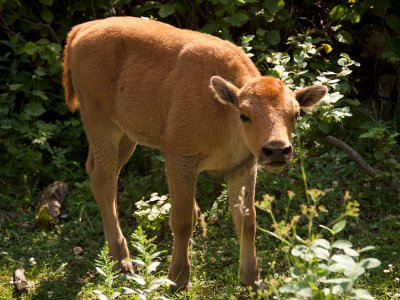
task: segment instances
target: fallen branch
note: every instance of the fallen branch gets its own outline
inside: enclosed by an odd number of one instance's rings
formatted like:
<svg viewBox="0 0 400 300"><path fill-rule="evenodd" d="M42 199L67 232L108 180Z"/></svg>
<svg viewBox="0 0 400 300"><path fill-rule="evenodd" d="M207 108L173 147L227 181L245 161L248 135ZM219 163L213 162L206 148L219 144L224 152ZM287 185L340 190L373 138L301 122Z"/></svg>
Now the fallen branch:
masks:
<svg viewBox="0 0 400 300"><path fill-rule="evenodd" d="M380 171L374 168L365 161L358 152L357 152L351 147L341 140L329 135L325 139L327 142L337 147L345 152L350 156L352 160L356 162L360 168L364 170L368 175L375 178L376 176L379 172ZM390 185L393 190L398 193L400 193L400 182L395 178L391 179L393 180L386 179L386 180Z"/></svg>

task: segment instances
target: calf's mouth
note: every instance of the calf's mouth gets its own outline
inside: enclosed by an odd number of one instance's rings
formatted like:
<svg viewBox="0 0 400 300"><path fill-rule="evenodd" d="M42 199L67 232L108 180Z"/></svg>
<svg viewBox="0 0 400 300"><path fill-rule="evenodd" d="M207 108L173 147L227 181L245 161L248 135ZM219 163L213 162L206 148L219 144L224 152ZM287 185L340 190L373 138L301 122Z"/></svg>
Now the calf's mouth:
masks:
<svg viewBox="0 0 400 300"><path fill-rule="evenodd" d="M278 174L285 170L286 166L288 165L289 161L273 161L269 162L263 162L262 165L267 171L271 173Z"/></svg>

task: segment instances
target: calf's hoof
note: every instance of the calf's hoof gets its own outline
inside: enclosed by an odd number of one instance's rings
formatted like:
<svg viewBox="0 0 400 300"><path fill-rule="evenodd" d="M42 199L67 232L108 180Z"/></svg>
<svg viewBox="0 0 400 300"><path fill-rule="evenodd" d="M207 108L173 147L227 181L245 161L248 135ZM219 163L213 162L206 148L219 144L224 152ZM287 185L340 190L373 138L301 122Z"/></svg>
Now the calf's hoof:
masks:
<svg viewBox="0 0 400 300"><path fill-rule="evenodd" d="M125 259L116 263L113 268L116 272L116 270L120 270L122 274L123 273L132 273L134 268L133 269L133 265L130 259L126 258L128 259Z"/></svg>
<svg viewBox="0 0 400 300"><path fill-rule="evenodd" d="M255 292L259 291L263 291L266 290L266 285L262 279L259 280L254 282L246 285L244 284L242 284L251 290L251 291Z"/></svg>
<svg viewBox="0 0 400 300"><path fill-rule="evenodd" d="M266 289L266 286L263 280L261 279L260 278L259 272L258 271L255 273L257 274L250 277L244 278L242 276L241 283L242 285L250 289L255 292L256 291L262 291Z"/></svg>
<svg viewBox="0 0 400 300"><path fill-rule="evenodd" d="M191 287L191 283L190 281L185 283L180 283L173 285L171 285L169 289L171 291L169 292L174 294L181 291L189 291Z"/></svg>

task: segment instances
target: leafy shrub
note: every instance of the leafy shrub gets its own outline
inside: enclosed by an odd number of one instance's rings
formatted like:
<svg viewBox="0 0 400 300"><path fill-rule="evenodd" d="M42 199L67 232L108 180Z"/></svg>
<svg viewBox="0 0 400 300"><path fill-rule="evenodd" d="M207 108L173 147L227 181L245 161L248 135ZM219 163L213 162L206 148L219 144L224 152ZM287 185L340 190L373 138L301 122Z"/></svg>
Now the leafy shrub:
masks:
<svg viewBox="0 0 400 300"><path fill-rule="evenodd" d="M391 130L390 126L380 121L372 120L364 123L361 127L366 130L366 131L359 136L360 139L366 140L370 146L370 150L373 155L374 160L377 162L376 167L382 171L377 175L397 180L396 176L400 169L400 163L396 159L400 152L400 147L396 140L400 134Z"/></svg>
<svg viewBox="0 0 400 300"><path fill-rule="evenodd" d="M353 299L374 299L365 289L355 289L355 284L362 275L369 269L375 268L380 265L380 261L373 257L361 259L360 254L374 248L370 246L358 250L354 249L352 243L343 239L336 239L337 235L346 227L346 217L358 217L359 206L358 202L351 199L347 192L344 197L345 201L342 213L327 226L323 225L316 226L316 219L328 212L324 206L319 204L319 200L324 196L325 192L315 189L306 189L306 204L300 204L301 215L287 216L285 220L280 221L276 220L273 207L275 197L266 194L257 206L271 216L273 231L260 228L258 229L275 237L282 242L281 249L284 253L286 261L289 266L289 273L284 284L275 292L284 295L284 299L333 299L333 297L349 297ZM300 223L307 227L306 239L300 236L299 229ZM288 191L289 199L286 210L289 210L290 203L295 196L292 191ZM324 238L324 231L329 233L328 238Z"/></svg>
<svg viewBox="0 0 400 300"><path fill-rule="evenodd" d="M165 220L168 215L171 205L169 199L167 195L159 196L158 197L158 193L153 193L148 201L143 199L135 203L137 210L135 210L134 215L138 221L138 223L141 227L157 231L160 230Z"/></svg>
<svg viewBox="0 0 400 300"><path fill-rule="evenodd" d="M137 256L132 261L137 269L137 273L126 274L122 274L118 271L114 271L113 269L116 262L111 259L108 253L108 248L107 243L103 248L99 254L96 263L96 270L103 279L103 282L98 289L92 291L97 295L101 300L114 299L124 295L131 295L138 299L144 300L149 299L169 299L164 296L157 296L156 291L165 285L175 284L166 278L154 275L160 263L156 259L165 251L157 251L156 245L152 243L155 238L148 239L140 225L131 236L131 244L137 252Z"/></svg>

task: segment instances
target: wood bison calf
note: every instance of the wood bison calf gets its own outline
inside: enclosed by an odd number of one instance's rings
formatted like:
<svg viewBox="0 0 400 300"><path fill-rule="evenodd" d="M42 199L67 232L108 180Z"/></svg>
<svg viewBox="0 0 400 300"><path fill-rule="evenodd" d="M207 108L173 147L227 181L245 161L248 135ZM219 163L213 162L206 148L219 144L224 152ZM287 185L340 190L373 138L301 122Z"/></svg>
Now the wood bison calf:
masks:
<svg viewBox="0 0 400 300"><path fill-rule="evenodd" d="M234 44L206 34L180 29L152 20L129 17L113 17L89 22L74 27L69 34L64 52L63 82L68 107L73 111L80 108L82 120L89 144L89 150L86 167L90 178L92 191L101 211L105 235L111 254L119 263L121 269L126 272L132 269L126 240L123 235L119 224L116 199L119 172L132 154L137 144L160 149L165 157L169 190L172 200L170 224L173 234L172 260L169 269L169 278L176 283L178 288L189 288L191 269L188 252L189 242L197 215L195 197L197 174L204 172L227 178L230 205L238 237L242 248L240 260L241 283L254 286L259 277L255 247L255 219L254 196L257 168L258 163L273 173L281 172L291 159L292 155L291 135L300 109L314 107L327 92L324 86L310 86L293 92L281 81L275 78L262 76L247 55ZM244 205L249 209L248 215L243 219L237 204L242 187L246 187Z"/></svg>

